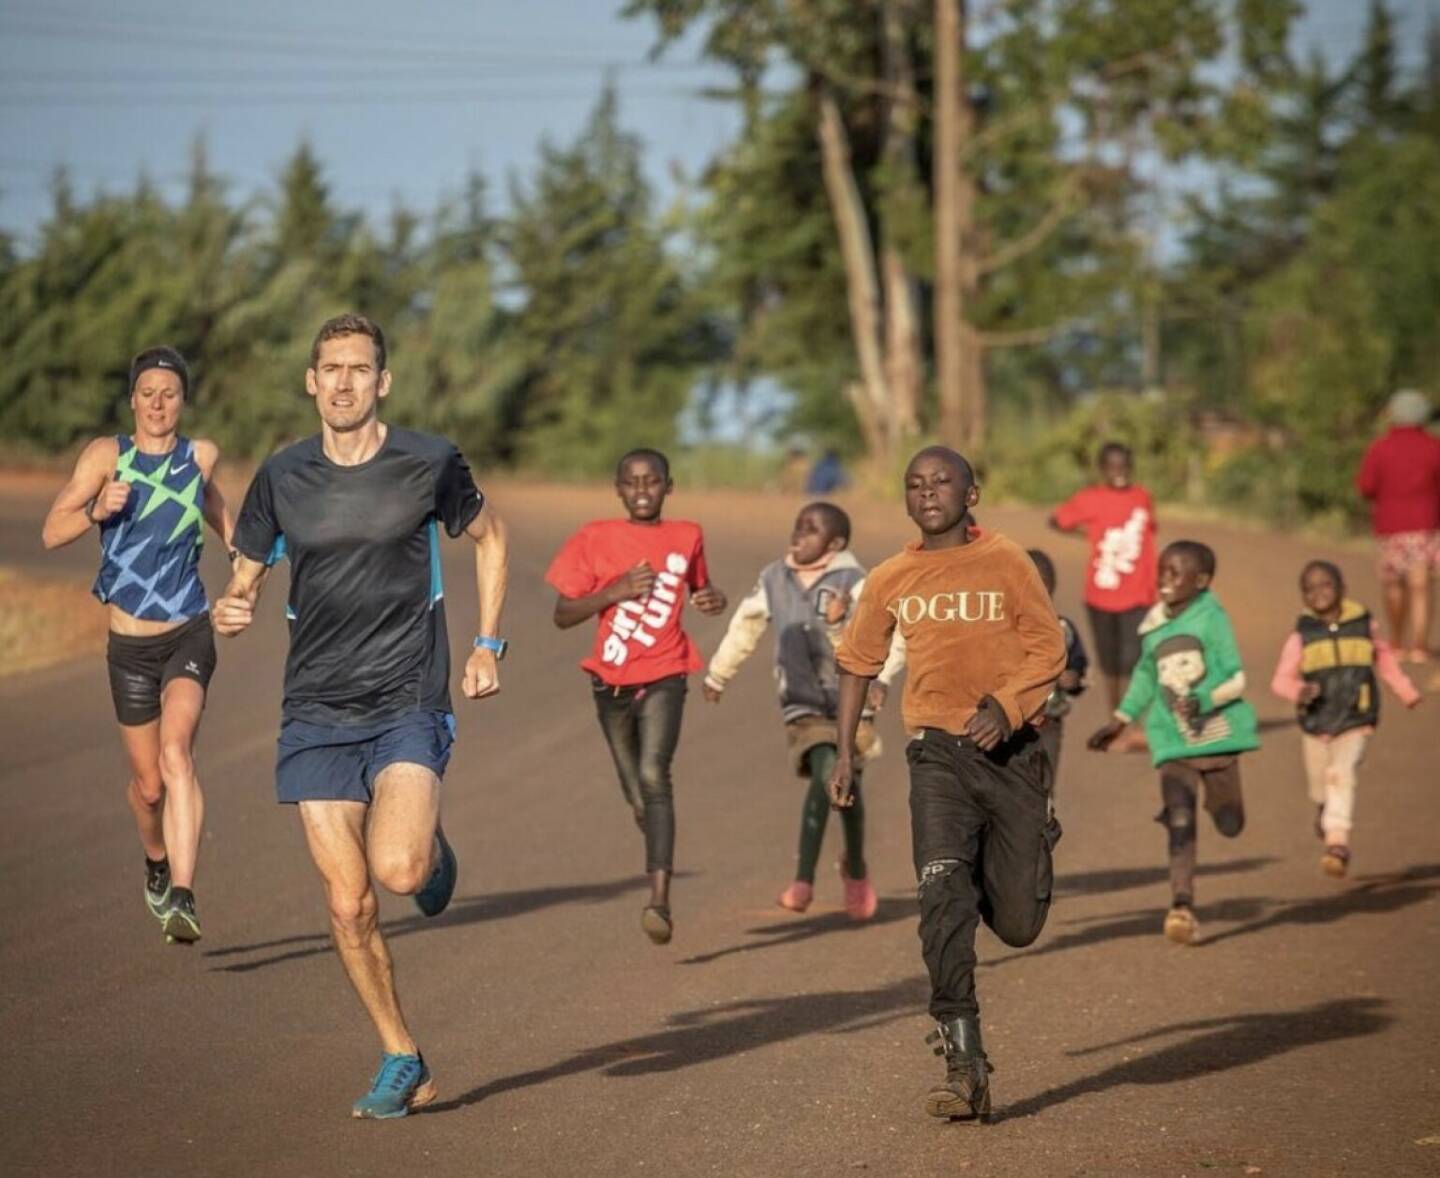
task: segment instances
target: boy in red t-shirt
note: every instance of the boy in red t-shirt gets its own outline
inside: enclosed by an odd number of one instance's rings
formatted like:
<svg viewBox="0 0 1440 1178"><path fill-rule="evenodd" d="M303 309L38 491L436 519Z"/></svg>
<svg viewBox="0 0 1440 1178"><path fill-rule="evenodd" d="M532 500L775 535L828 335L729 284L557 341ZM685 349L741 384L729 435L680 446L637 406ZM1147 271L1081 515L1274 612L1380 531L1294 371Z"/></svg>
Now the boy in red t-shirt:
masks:
<svg viewBox="0 0 1440 1178"><path fill-rule="evenodd" d="M1076 493L1054 511L1049 520L1051 527L1063 532L1083 531L1092 549L1086 576L1084 598L1094 637L1097 658L1112 709L1120 703L1140 653L1139 625L1156 599L1155 513L1149 491L1132 482L1133 456L1128 446L1113 441L1103 444L1097 457L1101 481Z"/></svg>
<svg viewBox="0 0 1440 1178"><path fill-rule="evenodd" d="M709 583L701 528L693 522L661 520L664 501L674 488L667 458L656 450L638 449L624 455L617 466L616 489L629 518L589 522L566 541L548 568L545 580L558 591L553 621L563 630L599 614L594 650L580 665L590 673L601 729L609 746L624 795L645 837L647 873L651 883L651 900L642 913L642 928L655 944L667 944L674 930L668 901L675 831L670 768L678 741L689 673L703 666L697 650L680 623L687 590L694 605L709 616L725 611L726 595Z"/></svg>

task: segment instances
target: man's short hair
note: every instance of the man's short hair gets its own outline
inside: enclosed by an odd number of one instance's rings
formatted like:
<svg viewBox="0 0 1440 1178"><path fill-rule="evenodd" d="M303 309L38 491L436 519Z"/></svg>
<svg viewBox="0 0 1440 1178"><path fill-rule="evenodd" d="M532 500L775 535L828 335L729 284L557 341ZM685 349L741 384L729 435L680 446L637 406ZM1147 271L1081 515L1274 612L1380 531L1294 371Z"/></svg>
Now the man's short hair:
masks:
<svg viewBox="0 0 1440 1178"><path fill-rule="evenodd" d="M619 460L616 467L616 480L622 476L625 465L632 460L638 458L647 460L659 470L663 478L668 481L670 477L670 464L666 455L656 449L645 447L639 447L626 452Z"/></svg>
<svg viewBox="0 0 1440 1178"><path fill-rule="evenodd" d="M1209 546L1197 541L1182 539L1169 543L1162 553L1162 557L1167 553L1177 553L1192 561L1199 571L1212 578L1216 574L1217 562L1215 553Z"/></svg>
<svg viewBox="0 0 1440 1178"><path fill-rule="evenodd" d="M1112 453L1121 455L1125 460L1133 465L1133 451L1129 446L1122 442L1115 440L1111 440L1102 444L1098 451L1096 461L1097 465L1103 465L1107 457Z"/></svg>
<svg viewBox="0 0 1440 1178"><path fill-rule="evenodd" d="M328 319L320 328L312 345L309 367L317 368L322 344L332 339L353 335L365 335L371 339L375 350L377 371L384 371L387 366L387 350L383 332L379 326L362 314L350 312Z"/></svg>
<svg viewBox="0 0 1440 1178"><path fill-rule="evenodd" d="M846 512L834 504L824 501L814 501L802 507L802 513L813 512L822 518L826 531L833 537L840 537L848 547L851 537L851 520Z"/></svg>

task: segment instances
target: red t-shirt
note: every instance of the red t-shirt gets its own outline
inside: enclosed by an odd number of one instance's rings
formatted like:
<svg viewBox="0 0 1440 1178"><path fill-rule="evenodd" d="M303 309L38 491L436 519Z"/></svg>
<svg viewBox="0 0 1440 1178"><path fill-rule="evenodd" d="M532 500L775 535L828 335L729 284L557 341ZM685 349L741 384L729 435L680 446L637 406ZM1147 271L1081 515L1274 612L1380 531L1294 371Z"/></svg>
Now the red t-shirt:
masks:
<svg viewBox="0 0 1440 1178"><path fill-rule="evenodd" d="M643 560L658 574L649 597L613 605L600 614L594 650L580 665L613 686L633 686L700 669L703 664L696 647L680 625L688 591L708 585L701 527L693 522L664 520L651 526L618 519L589 522L566 541L546 572L545 580L564 597L585 597L612 583Z"/></svg>
<svg viewBox="0 0 1440 1178"><path fill-rule="evenodd" d="M1119 612L1153 604L1156 598L1157 568L1154 536L1156 528L1152 498L1145 488L1133 484L1122 489L1100 484L1080 490L1053 512L1056 525L1065 530L1083 527L1091 547L1091 559L1087 570L1084 601L1097 609Z"/></svg>
<svg viewBox="0 0 1440 1178"><path fill-rule="evenodd" d="M1440 530L1440 442L1420 427L1393 427L1368 448L1356 481L1360 493L1372 501L1372 520L1375 533L1381 536L1404 532Z"/></svg>

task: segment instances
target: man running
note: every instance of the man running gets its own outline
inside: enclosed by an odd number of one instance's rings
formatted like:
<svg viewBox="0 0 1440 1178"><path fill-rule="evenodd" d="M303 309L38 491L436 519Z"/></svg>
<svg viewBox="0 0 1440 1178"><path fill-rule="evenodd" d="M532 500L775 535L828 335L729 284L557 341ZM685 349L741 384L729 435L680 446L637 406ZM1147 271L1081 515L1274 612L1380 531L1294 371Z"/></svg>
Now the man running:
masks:
<svg viewBox="0 0 1440 1178"><path fill-rule="evenodd" d="M456 884L457 860L439 825L440 782L451 753L454 724L449 692L449 651L440 581L439 528L474 539L479 610L477 634L463 677L464 695L477 700L499 691L497 661L506 651L497 631L508 582L506 528L481 495L459 450L447 440L381 423L376 412L392 386L382 329L361 315L346 314L324 323L313 345L305 383L321 417L321 432L271 456L257 472L236 524L236 573L214 610L216 631L230 637L248 627L267 570L283 553L292 563L289 603L290 637L276 775L279 802L297 804L310 852L326 887L333 938L346 971L378 1032L384 1054L370 1091L353 1105L354 1117L395 1118L434 1099L437 1091L400 1008L389 952L380 933L372 877L396 894L412 894L422 914L435 917L447 907Z"/></svg>
<svg viewBox="0 0 1440 1178"><path fill-rule="evenodd" d="M167 943L191 944L202 936L193 890L205 805L193 758L193 747L216 659L205 590L198 569L206 523L229 545L232 523L220 490L211 479L220 455L213 441L187 439L177 432L191 382L186 362L175 349L159 345L140 352L131 363L129 383L133 433L96 438L81 452L71 479L57 497L43 524L42 540L47 550L64 546L99 528L101 567L92 591L110 613L107 657L113 700L130 769L127 797L146 857L145 903L151 915L161 922Z"/></svg>

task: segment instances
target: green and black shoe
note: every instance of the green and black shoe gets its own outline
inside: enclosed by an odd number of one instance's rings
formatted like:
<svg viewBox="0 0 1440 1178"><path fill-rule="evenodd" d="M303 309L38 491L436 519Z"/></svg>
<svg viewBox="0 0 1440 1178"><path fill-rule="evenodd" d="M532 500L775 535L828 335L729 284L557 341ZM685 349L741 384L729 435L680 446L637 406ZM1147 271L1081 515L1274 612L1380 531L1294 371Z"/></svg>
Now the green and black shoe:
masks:
<svg viewBox="0 0 1440 1178"><path fill-rule="evenodd" d="M933 1117L972 1124L988 1122L992 1113L989 1074L993 1069L984 1053L981 1042L978 1018L962 1016L939 1024L926 1039L936 1055L944 1057L946 1064L946 1078L925 1096L925 1111Z"/></svg>
<svg viewBox="0 0 1440 1178"><path fill-rule="evenodd" d="M168 857L157 861L150 860L147 855L145 859L146 876L144 897L147 908L151 915L163 923L168 913L172 887Z"/></svg>
<svg viewBox="0 0 1440 1178"><path fill-rule="evenodd" d="M201 939L201 930L196 911L194 895L190 888L172 887L169 907L165 917L163 927L167 944L189 944Z"/></svg>

